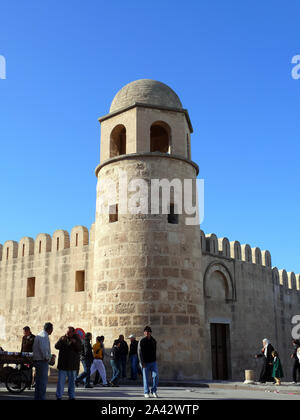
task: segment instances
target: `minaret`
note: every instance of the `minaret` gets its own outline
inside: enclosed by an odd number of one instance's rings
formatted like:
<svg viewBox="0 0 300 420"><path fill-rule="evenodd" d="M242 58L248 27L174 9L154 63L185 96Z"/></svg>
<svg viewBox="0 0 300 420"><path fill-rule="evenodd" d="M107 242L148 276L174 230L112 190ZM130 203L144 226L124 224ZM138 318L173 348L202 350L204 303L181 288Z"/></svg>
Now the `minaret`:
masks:
<svg viewBox="0 0 300 420"><path fill-rule="evenodd" d="M196 194L195 182L199 168L191 159L190 139L192 128L188 112L184 109L176 93L164 83L146 79L133 82L122 88L113 99L109 114L99 119L101 126L101 159L95 173L98 179L95 232L93 306L93 333L104 335L107 348L122 333L126 338L132 333L141 338L145 326L149 324L158 343L158 360L160 377L172 379L197 378L201 375L201 354L203 350L202 340L204 327L203 302L203 286L200 270L201 264L200 225L190 224L185 209L183 185L186 180L194 185L189 196L195 206ZM173 182L170 196L160 193L161 200L157 200L157 182ZM110 209L109 215L105 210Z"/></svg>

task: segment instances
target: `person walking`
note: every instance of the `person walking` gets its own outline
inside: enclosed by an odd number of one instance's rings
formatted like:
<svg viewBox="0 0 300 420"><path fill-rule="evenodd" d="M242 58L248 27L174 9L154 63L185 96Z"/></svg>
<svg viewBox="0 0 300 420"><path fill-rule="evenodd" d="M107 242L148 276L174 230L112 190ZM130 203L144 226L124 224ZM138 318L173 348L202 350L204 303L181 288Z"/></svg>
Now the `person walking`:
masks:
<svg viewBox="0 0 300 420"><path fill-rule="evenodd" d="M152 330L150 326L146 326L144 329L144 337L139 341L138 346L138 356L141 366L143 375L144 393L145 398L150 398L150 392L148 380L149 374L150 372L152 376L152 384L151 393L154 398L158 398L157 392L158 382L158 369L156 355L157 345L156 341L152 336Z"/></svg>
<svg viewBox="0 0 300 420"><path fill-rule="evenodd" d="M79 383L83 383L85 384L85 388L93 388L93 387L90 383L90 371L93 360L93 353L91 343L92 338L92 334L89 332L87 332L84 340L82 346L80 358L81 361L84 369L84 372L76 378L75 383L76 386L79 386Z"/></svg>
<svg viewBox="0 0 300 420"><path fill-rule="evenodd" d="M298 339L294 339L292 343L293 344L294 350L291 356L294 362L293 365L293 372L292 370L293 382L295 384L297 384L297 372L299 372L300 374L300 360L298 357L298 350L300 347L300 342Z"/></svg>
<svg viewBox="0 0 300 420"><path fill-rule="evenodd" d="M80 356L82 345L80 337L75 333L75 328L70 326L67 329L66 334L59 339L55 346L56 349L59 350L58 363L58 371L59 369L58 381L56 391L56 396L57 400L61 400L64 392L64 386L67 377L68 379L68 393L70 401L75 399L75 386L76 372L78 371L80 363Z"/></svg>
<svg viewBox="0 0 300 420"><path fill-rule="evenodd" d="M128 352L129 352L128 345L124 338L124 335L120 335L119 337L120 345L120 366L121 374L120 376L124 379L125 379L127 375L126 372L126 368Z"/></svg>
<svg viewBox="0 0 300 420"><path fill-rule="evenodd" d="M273 363L272 377L275 379L277 387L281 385L281 378L284 376L282 367L280 359L277 351L272 351Z"/></svg>
<svg viewBox="0 0 300 420"><path fill-rule="evenodd" d="M129 336L130 342L131 340L129 352L129 357L131 368L131 375L130 379L133 380L137 380L138 366L138 356L137 352L138 348L138 342L133 334L132 334Z"/></svg>
<svg viewBox="0 0 300 420"><path fill-rule="evenodd" d="M110 385L114 387L118 387L119 386L118 381L119 383L120 371L120 356L121 358L120 351L120 346L121 344L119 340L115 340L113 344L113 346L110 353L110 362L112 369L112 378L110 382Z"/></svg>
<svg viewBox="0 0 300 420"><path fill-rule="evenodd" d="M52 323L48 322L44 325L43 331L38 334L35 338L33 344L33 362L35 369L36 374L35 381L36 379L34 399L37 400L46 400L46 392L48 381L48 365L51 359L51 352L49 336L53 331L53 327Z"/></svg>
<svg viewBox="0 0 300 420"><path fill-rule="evenodd" d="M101 377L103 385L103 386L107 387L108 386L106 376L106 372L105 367L103 362L104 354L104 346L103 342L104 340L104 336L100 336L96 338L96 342L93 346L93 355L94 359L92 364L91 369L90 375L92 376L96 371L96 373L98 372ZM95 379L94 385L97 385L96 378Z"/></svg>
<svg viewBox="0 0 300 420"><path fill-rule="evenodd" d="M272 345L267 338L266 338L262 340L263 344L263 347L260 354L258 354L254 357L259 358L263 357L265 359L264 360L259 379L259 383L274 382L272 375L272 368L273 364L272 351L274 351L274 349Z"/></svg>

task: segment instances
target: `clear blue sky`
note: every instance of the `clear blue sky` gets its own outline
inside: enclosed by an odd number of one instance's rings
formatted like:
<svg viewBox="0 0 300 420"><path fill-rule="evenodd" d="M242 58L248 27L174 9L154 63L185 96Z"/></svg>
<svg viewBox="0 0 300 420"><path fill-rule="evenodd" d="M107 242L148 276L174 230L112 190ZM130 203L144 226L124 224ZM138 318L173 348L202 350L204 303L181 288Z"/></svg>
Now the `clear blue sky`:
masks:
<svg viewBox="0 0 300 420"><path fill-rule="evenodd" d="M200 176L205 179L205 219L202 227L205 232L271 250L273 265L300 273L299 245L300 231L299 222L300 80L291 79L292 57L300 53L300 0L281 1L193 0L153 0L146 2L134 0L89 1L11 0L0 3L0 55L5 56L7 64L7 80L0 80L0 177L1 181L0 244L10 239L18 241L24 236L34 237L41 232L52 233L57 229L70 230L76 224L91 225L95 215L96 180L94 169L99 162L100 142L100 128L97 118L107 113L112 99L121 86L140 78L157 79L169 85L178 93L185 108L189 110L194 129L192 140L192 158L200 165Z"/></svg>

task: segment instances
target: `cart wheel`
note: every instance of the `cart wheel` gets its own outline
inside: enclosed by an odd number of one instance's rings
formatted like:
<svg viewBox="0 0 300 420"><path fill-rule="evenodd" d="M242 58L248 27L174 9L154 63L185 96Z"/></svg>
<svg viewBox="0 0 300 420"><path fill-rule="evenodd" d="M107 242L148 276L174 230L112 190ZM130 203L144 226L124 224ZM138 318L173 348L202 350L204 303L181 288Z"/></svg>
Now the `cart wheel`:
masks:
<svg viewBox="0 0 300 420"><path fill-rule="evenodd" d="M16 371L18 372L13 372L9 374L6 380L6 387L9 392L16 394L23 392L28 385L28 381L25 375L20 371Z"/></svg>

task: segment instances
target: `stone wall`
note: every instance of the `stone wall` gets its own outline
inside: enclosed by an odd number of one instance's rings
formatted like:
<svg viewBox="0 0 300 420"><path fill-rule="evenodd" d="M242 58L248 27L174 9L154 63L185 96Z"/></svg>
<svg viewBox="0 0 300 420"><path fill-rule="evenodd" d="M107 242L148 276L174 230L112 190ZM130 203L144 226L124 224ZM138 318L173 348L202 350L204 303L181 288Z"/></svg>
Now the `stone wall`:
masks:
<svg viewBox="0 0 300 420"><path fill-rule="evenodd" d="M252 248L248 245L240 245L237 241L229 242L227 238L218 239L215 235L206 235L201 230L202 246L202 271L204 282L206 342L205 347L210 350L210 323L226 323L230 325L230 338L232 379L244 379L244 369L254 369L258 378L262 360L256 360L252 357L260 352L263 338L268 338L279 353L284 367L286 380L291 380L291 372L292 366L290 355L292 351L291 320L293 316L299 313L300 303L299 276L271 266L271 254L267 251L262 252L257 248ZM206 377L211 378L211 361L209 352Z"/></svg>
<svg viewBox="0 0 300 420"><path fill-rule="evenodd" d="M163 217L136 217L131 219L122 215L118 223L107 223L98 218L96 249L96 261L94 270L94 233L92 228L89 240L87 229L79 226L73 229L70 236L66 231L58 230L51 236L41 233L36 239L24 238L19 242L7 241L1 249L0 274L0 320L6 324L0 327L0 345L10 351L19 350L24 326L30 325L34 333L38 333L46 320L54 323L54 332L51 338L52 348L69 324L91 331L95 336L103 333L106 337L106 349L110 348L113 340L120 334L127 336L133 332L141 339L143 326L149 323L157 340L161 376L171 378L193 378L212 379L210 323L228 323L230 330L230 352L231 378L243 380L245 369L254 369L258 377L261 363L252 357L260 351L262 338L268 337L281 355L286 380L291 380L291 318L299 312L300 302L300 276L272 266L270 253L224 238L218 239L214 234L206 235L196 227L168 224ZM159 171L160 161L141 158L124 164L129 172L139 170L141 176L147 177L152 170ZM85 270L85 291L75 293L75 272ZM35 297L27 297L27 279L35 276ZM182 162L182 176L194 176L194 168ZM105 167L112 175L119 165Z"/></svg>

